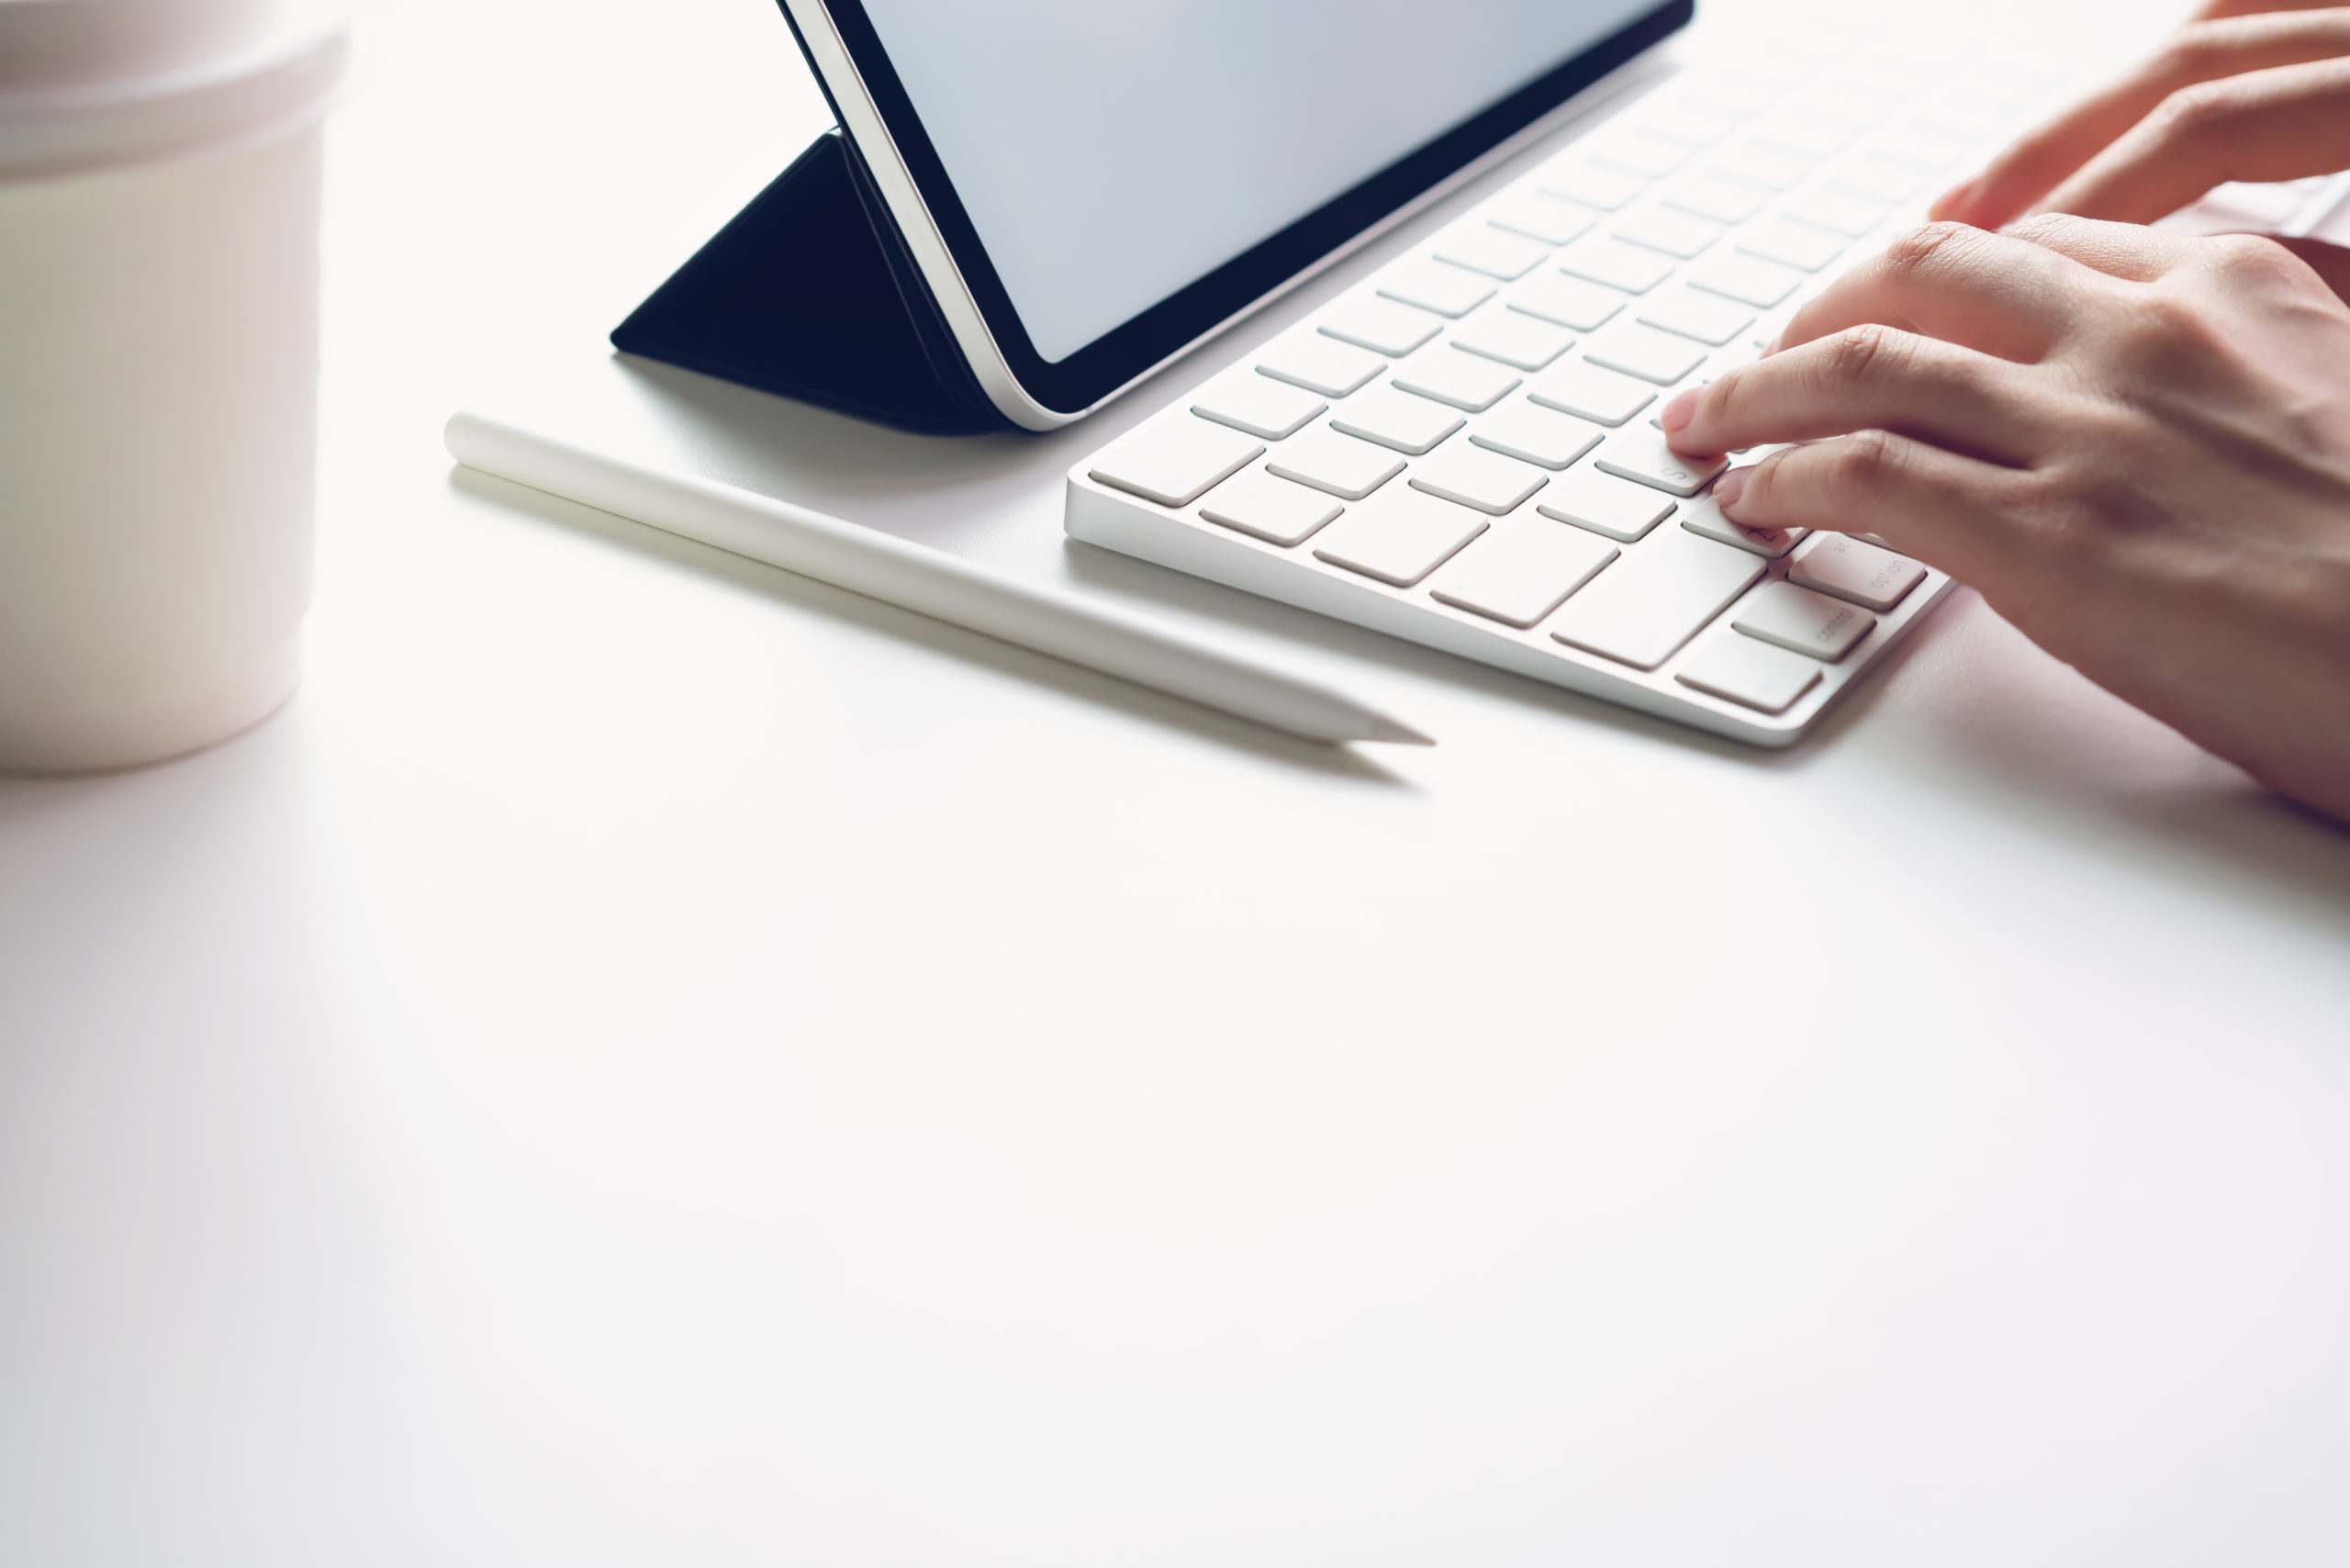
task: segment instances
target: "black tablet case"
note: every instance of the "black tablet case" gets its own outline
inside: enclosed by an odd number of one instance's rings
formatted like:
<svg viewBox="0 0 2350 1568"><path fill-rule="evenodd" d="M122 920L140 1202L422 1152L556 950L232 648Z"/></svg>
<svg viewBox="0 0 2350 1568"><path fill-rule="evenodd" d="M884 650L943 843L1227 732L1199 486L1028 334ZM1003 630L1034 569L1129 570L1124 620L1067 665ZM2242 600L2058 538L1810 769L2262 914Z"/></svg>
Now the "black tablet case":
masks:
<svg viewBox="0 0 2350 1568"><path fill-rule="evenodd" d="M788 169L611 333L611 342L621 351L916 431L947 435L1013 428L981 391L853 143L837 129L819 137Z"/></svg>

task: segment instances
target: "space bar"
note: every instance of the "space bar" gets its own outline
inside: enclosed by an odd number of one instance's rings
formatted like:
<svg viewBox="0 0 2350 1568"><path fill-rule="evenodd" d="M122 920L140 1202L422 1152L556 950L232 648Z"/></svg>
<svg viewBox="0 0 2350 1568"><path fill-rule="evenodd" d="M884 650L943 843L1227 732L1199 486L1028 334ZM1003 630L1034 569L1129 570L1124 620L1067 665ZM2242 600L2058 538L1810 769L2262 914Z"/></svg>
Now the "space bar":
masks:
<svg viewBox="0 0 2350 1568"><path fill-rule="evenodd" d="M1556 640L1645 670L1661 665L1765 572L1762 563L1751 554L1676 529L1603 574L1568 602L1551 629Z"/></svg>

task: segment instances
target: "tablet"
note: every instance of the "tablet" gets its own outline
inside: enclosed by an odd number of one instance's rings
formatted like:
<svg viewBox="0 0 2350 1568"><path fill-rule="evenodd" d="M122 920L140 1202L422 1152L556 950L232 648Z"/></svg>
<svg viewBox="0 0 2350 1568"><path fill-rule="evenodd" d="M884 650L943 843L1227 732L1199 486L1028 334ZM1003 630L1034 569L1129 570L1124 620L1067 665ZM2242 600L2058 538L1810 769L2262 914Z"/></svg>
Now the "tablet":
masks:
<svg viewBox="0 0 2350 1568"><path fill-rule="evenodd" d="M1034 431L1065 425L1315 271L1472 170L1589 85L1690 20L1687 0L782 0L783 10L982 390L1007 420Z"/></svg>

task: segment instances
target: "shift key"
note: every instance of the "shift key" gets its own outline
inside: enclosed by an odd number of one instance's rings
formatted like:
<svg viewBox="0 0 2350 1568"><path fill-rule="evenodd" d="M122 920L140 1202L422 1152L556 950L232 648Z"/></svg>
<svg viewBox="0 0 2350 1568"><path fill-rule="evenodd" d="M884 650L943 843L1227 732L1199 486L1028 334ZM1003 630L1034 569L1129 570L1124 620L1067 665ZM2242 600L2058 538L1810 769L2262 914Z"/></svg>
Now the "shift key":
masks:
<svg viewBox="0 0 2350 1568"><path fill-rule="evenodd" d="M1763 562L1749 553L1677 530L1668 531L1603 575L1568 602L1551 630L1556 640L1644 670L1659 666L1764 573Z"/></svg>

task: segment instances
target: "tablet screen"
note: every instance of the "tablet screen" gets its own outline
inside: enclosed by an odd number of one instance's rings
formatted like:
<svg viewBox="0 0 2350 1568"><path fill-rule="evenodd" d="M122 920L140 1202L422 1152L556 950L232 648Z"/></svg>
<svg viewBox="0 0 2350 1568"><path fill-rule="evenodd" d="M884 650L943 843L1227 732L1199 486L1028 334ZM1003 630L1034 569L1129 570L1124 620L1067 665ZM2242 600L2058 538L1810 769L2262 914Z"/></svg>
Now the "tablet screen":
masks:
<svg viewBox="0 0 2350 1568"><path fill-rule="evenodd" d="M864 8L1040 358L1060 362L1655 7L1654 0L864 0Z"/></svg>

